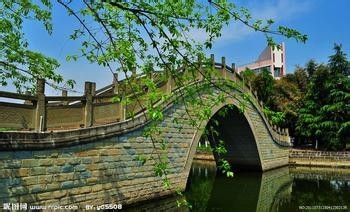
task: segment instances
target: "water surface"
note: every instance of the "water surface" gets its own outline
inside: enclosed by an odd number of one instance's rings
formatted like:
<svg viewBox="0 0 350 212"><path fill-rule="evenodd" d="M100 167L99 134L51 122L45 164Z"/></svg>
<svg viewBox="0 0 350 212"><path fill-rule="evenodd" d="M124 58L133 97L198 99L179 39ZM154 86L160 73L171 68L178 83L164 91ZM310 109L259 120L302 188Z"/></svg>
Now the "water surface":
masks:
<svg viewBox="0 0 350 212"><path fill-rule="evenodd" d="M133 208L134 211L235 211L239 212L260 211L279 211L283 212L294 211L301 211L301 209L312 208L312 211L319 211L322 209L342 209L345 211L350 211L350 170L346 169L332 169L300 167L285 167L265 172L235 172L234 178L228 178L220 174L216 169L215 162L194 161L192 167L185 194L185 198L191 204L192 210L185 207L177 207L177 201L180 197L172 197L155 201Z"/></svg>

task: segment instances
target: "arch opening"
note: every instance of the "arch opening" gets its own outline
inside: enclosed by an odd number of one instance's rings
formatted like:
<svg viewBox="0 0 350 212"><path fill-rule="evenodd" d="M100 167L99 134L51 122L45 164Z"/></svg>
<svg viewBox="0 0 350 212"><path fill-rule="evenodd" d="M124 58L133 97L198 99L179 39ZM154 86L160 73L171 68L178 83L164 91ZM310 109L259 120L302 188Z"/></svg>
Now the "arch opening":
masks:
<svg viewBox="0 0 350 212"><path fill-rule="evenodd" d="M227 153L222 157L230 163L234 171L237 170L247 170L262 171L261 163L256 141L252 130L244 114L234 105L226 105L214 114L207 124L206 129L207 133L202 135L199 142L202 144L209 143L213 150L220 143L218 142L223 141L227 151ZM214 151L214 156L217 163L220 159L218 154ZM226 115L222 115L224 111Z"/></svg>

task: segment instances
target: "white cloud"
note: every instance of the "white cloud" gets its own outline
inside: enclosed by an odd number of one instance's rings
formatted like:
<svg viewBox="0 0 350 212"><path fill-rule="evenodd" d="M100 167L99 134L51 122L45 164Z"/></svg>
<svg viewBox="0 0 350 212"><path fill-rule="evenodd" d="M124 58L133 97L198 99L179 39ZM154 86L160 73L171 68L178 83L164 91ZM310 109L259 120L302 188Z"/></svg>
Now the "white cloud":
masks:
<svg viewBox="0 0 350 212"><path fill-rule="evenodd" d="M290 18L294 17L294 16L308 11L309 10L311 5L309 1L293 0L278 0L273 3L264 3L259 7L254 7L254 5L253 4L252 9L251 8L252 14L256 15L253 17L263 19L270 18L274 19L276 22L289 19Z"/></svg>
<svg viewBox="0 0 350 212"><path fill-rule="evenodd" d="M310 9L310 2L306 1L296 0L279 0L271 2L272 1L263 1L252 1L247 5L243 5L249 9L254 19L273 19L277 25L280 21L287 21L292 18L306 12ZM232 21L229 25L222 30L222 36L216 40L216 45L228 41L233 42L241 40L245 37L250 35L254 33L254 31L245 25L241 23L236 21ZM197 30L193 30L190 34L193 39L200 42L205 40L207 35L204 31Z"/></svg>

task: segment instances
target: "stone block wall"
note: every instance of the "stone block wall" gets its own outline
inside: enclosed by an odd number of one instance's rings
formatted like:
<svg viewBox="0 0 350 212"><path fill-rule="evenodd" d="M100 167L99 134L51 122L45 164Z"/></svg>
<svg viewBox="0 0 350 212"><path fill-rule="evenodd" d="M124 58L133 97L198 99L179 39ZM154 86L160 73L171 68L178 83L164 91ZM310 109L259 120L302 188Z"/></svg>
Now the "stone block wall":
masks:
<svg viewBox="0 0 350 212"><path fill-rule="evenodd" d="M32 105L17 104L13 103L8 103L0 102L0 128L10 128L19 129L34 128L34 106Z"/></svg>
<svg viewBox="0 0 350 212"><path fill-rule="evenodd" d="M256 141L259 154L262 168L262 170L267 170L287 165L288 163L289 151L289 147L282 147L277 144L273 139L265 124L263 124L262 118L258 111L252 105L248 105L246 111L247 115L246 116L253 132Z"/></svg>
<svg viewBox="0 0 350 212"><path fill-rule="evenodd" d="M0 196L0 204L8 202L24 202L29 204L46 205L64 205L73 204L83 206L87 204L121 203L125 205L174 193L174 188L184 190L186 185L188 172L183 169L194 131L189 125L182 124L183 129L180 134L178 127L169 120L162 122L162 130L165 136L171 140L167 156L169 160L168 178L172 183L172 189L165 189L162 183L161 177L155 176L154 167L155 160L149 158L144 165L137 157L140 156L148 158L152 157L158 158L150 139L144 137L142 133L144 128L119 136L115 136L87 144L49 150L25 151L14 151L0 152ZM166 112L173 117L184 117L184 109L180 107L174 107Z"/></svg>
<svg viewBox="0 0 350 212"><path fill-rule="evenodd" d="M116 103L113 104L109 103L97 103L99 104L94 104L93 110L93 114L94 124L98 125L100 124L117 122L118 121L121 119L121 115L119 110L118 112L118 104Z"/></svg>
<svg viewBox="0 0 350 212"><path fill-rule="evenodd" d="M57 129L64 128L62 129L73 128L78 128L82 123L83 125L83 107L80 103L76 105L69 105L51 106L47 106L47 127L50 129Z"/></svg>
<svg viewBox="0 0 350 212"><path fill-rule="evenodd" d="M305 150L291 149L290 152L289 162L291 165L308 166L330 167L342 167L346 168L350 167L350 153L349 151L337 152L325 151Z"/></svg>
<svg viewBox="0 0 350 212"><path fill-rule="evenodd" d="M149 123L131 119L127 121L111 125L81 129L67 132L67 137L82 134L97 138L93 141L89 140L90 143L82 142L78 139L67 147L53 148L53 145L65 142L62 136L60 141L52 140L51 149L43 150L14 150L0 151L0 204L7 202L24 202L29 204L46 205L64 205L73 204L82 206L89 204L119 203L126 205L174 193L177 188L184 190L194 155L197 147L201 132L190 125L190 120L183 105L170 105L165 112L165 120L158 125L162 131L161 135L164 140L168 141L168 154L164 156L169 159L168 177L172 184L171 189L164 189L161 177L155 176L154 165L158 157L156 153L161 153L160 144L155 143L156 151L150 139L142 135ZM267 170L288 164L288 148L281 148L273 140L257 108L250 104L244 114L252 130L263 170ZM225 105L230 104L238 105L237 100L228 98L226 102L212 109L212 115ZM148 159L143 166L139 158L140 156ZM55 138L52 133L40 133L44 136ZM119 126L118 135L109 132ZM36 141L34 134L33 142L43 142L39 135ZM21 141L17 140L15 145L20 145ZM66 132L58 132L57 135L62 135ZM129 129L124 127L128 125L133 125ZM28 147L36 146L32 142ZM206 126L207 122L203 122L202 127ZM176 117L177 122L173 122Z"/></svg>

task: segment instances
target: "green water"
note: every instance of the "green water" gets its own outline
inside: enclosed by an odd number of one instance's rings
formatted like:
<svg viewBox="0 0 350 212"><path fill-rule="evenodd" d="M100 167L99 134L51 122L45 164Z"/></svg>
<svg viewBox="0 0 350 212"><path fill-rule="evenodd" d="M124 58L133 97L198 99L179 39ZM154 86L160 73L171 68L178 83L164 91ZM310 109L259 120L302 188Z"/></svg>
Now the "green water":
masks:
<svg viewBox="0 0 350 212"><path fill-rule="evenodd" d="M342 169L329 169L294 167L286 167L262 173L256 172L236 172L234 178L228 178L217 173L215 168L215 164L211 163L195 162L192 167L188 183L186 195L187 200L191 203L194 211L279 211L283 212L292 211L298 211L302 209L311 208L315 211L319 211L322 209L346 209L342 211L350 211L350 170Z"/></svg>
<svg viewBox="0 0 350 212"><path fill-rule="evenodd" d="M186 207L177 207L176 201L180 198L174 197L154 201L134 208L134 211L229 211L235 212L266 211L278 211L282 212L295 211L307 211L302 209L308 208L312 211L326 211L324 209L343 209L340 211L350 211L350 169L335 169L292 167L285 167L262 173L260 172L236 172L234 178L228 178L217 172L215 164L201 161L195 161L192 167L185 194L185 198L192 206L191 210Z"/></svg>

